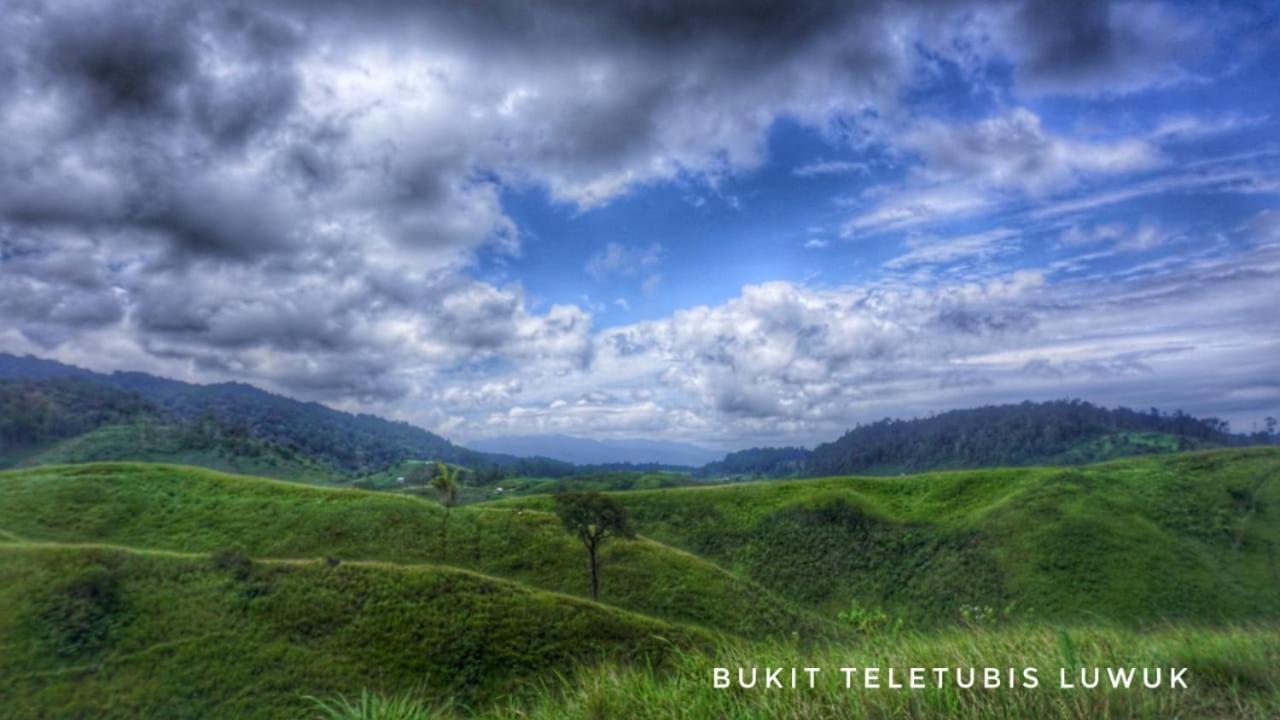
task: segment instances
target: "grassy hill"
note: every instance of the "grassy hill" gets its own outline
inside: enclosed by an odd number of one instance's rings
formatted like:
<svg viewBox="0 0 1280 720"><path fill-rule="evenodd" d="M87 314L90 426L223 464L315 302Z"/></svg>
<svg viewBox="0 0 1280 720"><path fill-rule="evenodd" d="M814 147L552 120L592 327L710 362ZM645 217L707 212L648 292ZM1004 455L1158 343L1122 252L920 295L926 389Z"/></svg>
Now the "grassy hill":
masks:
<svg viewBox="0 0 1280 720"><path fill-rule="evenodd" d="M307 714L312 705L303 696L375 688L467 702L503 695L555 670L606 659L662 664L676 649L708 645L707 634L564 595L535 591L514 583L451 568L370 563L252 562L233 556L199 556L87 546L0 544L0 695L4 717L296 718Z"/></svg>
<svg viewBox="0 0 1280 720"><path fill-rule="evenodd" d="M645 538L608 545L600 603L587 602L583 552L548 512L549 497L515 498L453 510L447 567L440 538L444 508L421 498L242 477L188 467L121 462L0 471L0 696L18 717L298 717L319 712L307 695L401 699L417 712L403 717L698 718L1274 717L1280 710L1280 521L1280 450L1258 448L1133 459L1077 468L1031 468L935 473L912 477L850 477L620 492ZM907 666L1039 666L1048 685L1060 665L1186 665L1194 678L1190 692L1073 692L849 691L828 685L804 694L712 691L706 675L710 666Z"/></svg>
<svg viewBox="0 0 1280 720"><path fill-rule="evenodd" d="M236 473L318 484L338 482L346 477L333 468L279 445L249 437L206 437L192 443L188 427L147 423L104 426L75 437L53 443L22 458L17 464L24 466L71 464L120 461L183 464Z"/></svg>
<svg viewBox="0 0 1280 720"><path fill-rule="evenodd" d="M466 507L453 510L449 523L449 556L445 558L442 533L443 507L418 498L356 490L320 488L225 474L192 467L121 463L44 467L0 473L0 529L28 541L91 542L184 552L211 552L234 549L256 558L332 558L400 563L446 563L516 580L543 589L577 595L589 593L584 549L563 531L554 515L516 508ZM600 601L656 617L751 637L794 632L815 636L828 631L828 624L795 605L702 559L642 537L635 541L619 540L606 546Z"/></svg>
<svg viewBox="0 0 1280 720"><path fill-rule="evenodd" d="M1030 619L1110 618L1127 622L1181 618L1216 621L1280 617L1280 449L1256 448L1129 459L1079 468L1027 468L946 472L906 477L861 477L784 481L618 494L642 533L707 558L770 589L833 615L854 602L922 626L960 621L964 613ZM510 507L548 508L549 498L503 501Z"/></svg>

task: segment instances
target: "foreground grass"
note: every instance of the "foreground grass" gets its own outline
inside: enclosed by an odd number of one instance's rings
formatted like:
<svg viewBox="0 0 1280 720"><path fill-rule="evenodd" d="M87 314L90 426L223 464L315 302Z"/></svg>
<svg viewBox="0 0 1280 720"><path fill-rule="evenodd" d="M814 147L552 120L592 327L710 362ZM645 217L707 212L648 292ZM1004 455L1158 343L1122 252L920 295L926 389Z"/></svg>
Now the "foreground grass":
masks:
<svg viewBox="0 0 1280 720"><path fill-rule="evenodd" d="M590 594L584 551L551 514L515 508L470 507L454 509L449 520L449 553L445 557L442 532L443 507L425 499L356 490L307 487L299 484L229 475L197 468L131 463L113 463L35 468L0 473L0 529L22 540L70 543L105 543L129 547L205 553L234 549L252 557L355 560L449 564L518 581L541 589L581 596ZM797 632L807 637L831 633L833 625L804 609L691 554L643 538L635 541L616 540L605 547L600 601L659 618L749 637Z"/></svg>
<svg viewBox="0 0 1280 720"><path fill-rule="evenodd" d="M315 561L253 561L231 554L192 556L181 553L0 543L0 717L297 718L311 708L304 695L350 694L366 688L392 693L414 690L466 704L506 695L557 670L605 660L663 665L676 649L710 645L711 635L614 608L452 568Z"/></svg>
<svg viewBox="0 0 1280 720"><path fill-rule="evenodd" d="M1127 623L1183 619L1224 622L1280 617L1280 448L1252 448L1136 458L1076 468L1021 468L931 473L917 476L830 478L617 494L644 534L705 557L778 593L833 615L855 599L919 627L958 622L962 606L977 606L1024 620L1085 621L1099 616ZM550 498L505 500L499 505L537 509L550 508Z"/></svg>
<svg viewBox="0 0 1280 720"><path fill-rule="evenodd" d="M1024 626L999 629L959 629L932 635L877 636L851 646L803 651L784 646L724 646L715 654L683 653L673 666L657 669L633 666L596 666L471 714L411 693L383 696L367 693L351 701L329 701L329 719L388 718L431 720L465 717L543 720L627 718L660 720L716 718L787 720L813 720L877 718L971 720L1014 718L1090 720L1097 718L1225 718L1262 720L1280 715L1280 630L1271 625L1212 630L1173 626L1143 633L1098 627L1054 628ZM841 667L867 668L954 667L1038 668L1041 685L1037 689L961 689L953 685L912 690L845 688ZM1062 667L1186 667L1187 689L1061 689L1057 675ZM718 667L823 667L814 689L714 689L711 668Z"/></svg>

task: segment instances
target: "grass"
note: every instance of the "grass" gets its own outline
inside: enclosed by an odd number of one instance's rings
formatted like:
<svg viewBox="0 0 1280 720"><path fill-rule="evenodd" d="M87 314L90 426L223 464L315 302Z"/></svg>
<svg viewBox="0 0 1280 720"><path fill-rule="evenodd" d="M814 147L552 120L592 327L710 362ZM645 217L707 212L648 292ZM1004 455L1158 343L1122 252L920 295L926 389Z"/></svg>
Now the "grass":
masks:
<svg viewBox="0 0 1280 720"><path fill-rule="evenodd" d="M491 719L520 717L529 720L599 720L623 717L639 720L697 720L708 718L811 720L896 718L901 720L1021 718L1088 720L1096 718L1200 718L1267 719L1280 715L1280 629L1268 625L1210 629L1171 625L1142 633L1113 627L1049 627L959 628L934 634L874 635L855 645L800 649L784 644L722 644L712 651L684 651L668 666L600 664L556 680L539 683L518 697L464 714L418 702L406 694L384 698L369 694L350 704L351 711L326 716L333 718L409 718L420 720L465 717ZM1186 668L1187 689L1064 689L1059 686L1062 668L1074 677L1080 668ZM813 689L716 689L711 679L713 668L819 667ZM999 668L1002 675L1013 667L1021 680L1023 668L1036 667L1039 687L992 690L959 688L951 671L939 689L933 667L968 669ZM880 668L881 688L846 687L843 667ZM924 667L925 689L887 689L888 668L895 668L903 685L908 667Z"/></svg>
<svg viewBox="0 0 1280 720"><path fill-rule="evenodd" d="M289 480L313 484L326 484L346 479L343 474L319 462L271 443L249 438L239 438L211 441L204 447L192 447L182 440L182 429L176 426L149 424L105 426L32 453L14 461L14 465L31 466L121 461L184 464L228 472Z"/></svg>
<svg viewBox="0 0 1280 720"><path fill-rule="evenodd" d="M1127 459L1088 467L964 471L889 478L832 478L618 493L645 537L610 545L599 604L588 601L584 552L548 512L548 497L513 498L453 510L447 568L438 543L443 508L420 498L241 477L189 467L120 463L34 468L0 473L0 715L54 717L601 718L1166 718L1271 718L1280 709L1280 450L1256 448ZM831 682L841 667L1038 667L1041 688L993 692L946 687L899 691L852 689ZM1186 666L1192 686L1185 691L1070 691L1056 688L1057 667ZM811 691L716 690L710 680L715 666L823 666L825 683Z"/></svg>
<svg viewBox="0 0 1280 720"><path fill-rule="evenodd" d="M230 555L196 556L102 548L0 544L0 683L5 715L21 717L300 717L310 706L302 696L357 692L363 688L409 690L468 703L512 692L553 669L605 661L662 663L677 648L710 644L708 634L572 597L532 590L514 583L451 568L364 563L250 561Z"/></svg>
<svg viewBox="0 0 1280 720"><path fill-rule="evenodd" d="M0 529L30 541L111 543L119 546L208 553L232 548L257 558L331 558L402 563L445 563L523 582L536 588L580 596L590 594L584 549L562 529L555 515L516 508L466 507L452 510L448 559L441 554L441 527L444 511L438 504L413 497L346 489L315 488L297 484L228 475L198 468L142 464L95 464L38 468L0 473ZM749 637L796 632L806 636L829 633L832 625L804 609L691 554L642 538L635 541L615 540L604 547L600 601L651 616Z"/></svg>
<svg viewBox="0 0 1280 720"><path fill-rule="evenodd" d="M643 534L695 553L833 617L854 599L920 626L958 621L960 607L975 605L1024 619L1076 620L1101 617L1131 622L1186 618L1217 621L1275 618L1280 610L1280 449L1256 448L1129 459L1079 468L1025 468L931 473L908 477L864 477L785 481L618 494ZM502 507L549 508L549 498L527 498L499 502Z"/></svg>

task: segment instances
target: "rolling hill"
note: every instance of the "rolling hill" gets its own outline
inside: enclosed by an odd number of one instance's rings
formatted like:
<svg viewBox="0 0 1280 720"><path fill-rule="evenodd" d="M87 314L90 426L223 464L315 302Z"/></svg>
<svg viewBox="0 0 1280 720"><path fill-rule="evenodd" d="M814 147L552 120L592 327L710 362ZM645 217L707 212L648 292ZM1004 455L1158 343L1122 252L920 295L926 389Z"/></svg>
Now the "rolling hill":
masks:
<svg viewBox="0 0 1280 720"><path fill-rule="evenodd" d="M23 540L69 543L104 543L126 547L187 552L237 551L256 558L304 559L322 557L407 564L446 563L561 593L583 596L589 591L583 550L550 513L480 506L455 508L449 522L449 556L444 556L442 532L443 508L437 503L396 494L324 488L231 475L190 467L143 464L92 464L0 472L0 529ZM693 555L642 538L607 545L600 601L652 616L749 637L788 633L823 634L830 623Z"/></svg>
<svg viewBox="0 0 1280 720"><path fill-rule="evenodd" d="M582 551L547 512L548 496L509 499L453 509L447 559L439 539L444 508L418 498L242 477L190 467L121 462L0 471L0 693L19 716L168 717L296 717L318 708L306 695L400 700L421 718L893 717L1098 716L1269 717L1280 705L1276 618L1280 618L1280 449L1253 448L1137 458L1074 468L1022 468L932 473L909 477L845 477L619 492L643 537L608 545L600 603L587 601ZM843 691L831 686L800 695L712 691L705 674L711 665L905 665L922 659L952 665L1041 666L1047 675L1059 664L1176 664L1191 667L1196 681L1188 693L965 693L951 688L908 693Z"/></svg>
<svg viewBox="0 0 1280 720"><path fill-rule="evenodd" d="M618 493L642 533L709 559L776 592L832 615L856 602L918 626L959 622L966 608L1024 619L1076 620L1103 617L1129 623L1182 618L1216 622L1280 616L1280 448L1255 448L1135 458L1076 468L1021 468L947 472L905 477L846 477ZM549 497L504 500L507 506L547 509Z"/></svg>
<svg viewBox="0 0 1280 720"><path fill-rule="evenodd" d="M268 561L79 545L0 543L0 675L1 714L7 717L184 718L276 718L304 716L313 705L304 696L366 688L414 689L426 697L454 697L460 703L501 695L560 668L608 659L660 664L676 650L710 644L706 634L597 604L457 569L362 562Z"/></svg>

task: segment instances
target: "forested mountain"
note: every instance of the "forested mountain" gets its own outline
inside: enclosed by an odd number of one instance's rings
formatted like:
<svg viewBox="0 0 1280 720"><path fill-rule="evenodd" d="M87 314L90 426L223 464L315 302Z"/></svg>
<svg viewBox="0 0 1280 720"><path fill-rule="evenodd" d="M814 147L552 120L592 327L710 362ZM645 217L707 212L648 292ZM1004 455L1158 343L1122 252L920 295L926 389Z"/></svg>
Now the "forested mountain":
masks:
<svg viewBox="0 0 1280 720"><path fill-rule="evenodd" d="M0 379L23 380L31 387L74 381L83 400L88 386L103 389L102 398L116 404L126 395L107 395L107 391L124 393L179 421L211 420L222 426L241 429L249 436L289 448L345 471L356 472L379 469L406 459L437 459L464 465L513 465L517 458L476 452L456 445L439 436L407 423L390 421L372 415L346 413L312 402L303 402L276 395L242 383L197 385L135 372L97 373L49 360L0 354ZM95 427L107 423L96 415L81 420Z"/></svg>
<svg viewBox="0 0 1280 720"><path fill-rule="evenodd" d="M802 447L767 447L765 448L753 448L730 453L720 461L709 463L698 470L695 475L702 477L744 476L781 477L797 475L803 473L809 460L810 451Z"/></svg>
<svg viewBox="0 0 1280 720"><path fill-rule="evenodd" d="M807 451L800 448L755 448L730 454L723 461L705 466L699 474L711 476L763 476L867 474L896 474L932 470L1044 464L1080 464L1131 455L1265 443L1275 438L1269 432L1234 436L1226 423L1216 418L1196 418L1181 412L1137 411L1126 408L1109 409L1078 400L1041 401L950 411L929 417L906 420L886 419L853 428L838 439Z"/></svg>
<svg viewBox="0 0 1280 720"><path fill-rule="evenodd" d="M35 380L0 379L0 454L8 447L23 447L76 436L104 425L134 422L142 417L155 414L156 407L136 393L98 384L78 376Z"/></svg>

